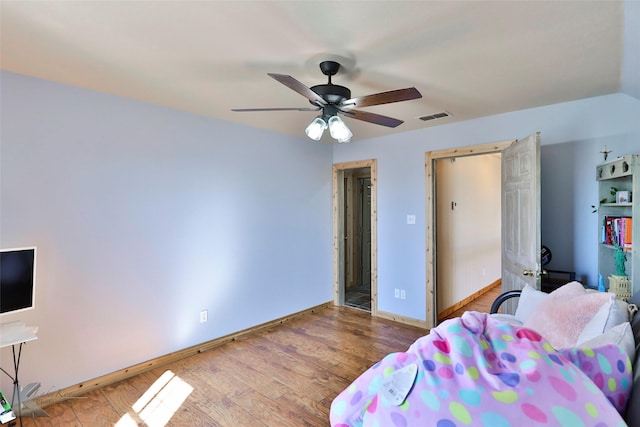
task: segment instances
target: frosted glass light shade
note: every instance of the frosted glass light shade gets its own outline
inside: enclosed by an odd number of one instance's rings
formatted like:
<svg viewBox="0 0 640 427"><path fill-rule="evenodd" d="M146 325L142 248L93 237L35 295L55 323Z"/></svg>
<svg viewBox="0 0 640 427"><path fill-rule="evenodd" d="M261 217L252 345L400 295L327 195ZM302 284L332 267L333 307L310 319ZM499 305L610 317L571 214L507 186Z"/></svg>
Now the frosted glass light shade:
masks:
<svg viewBox="0 0 640 427"><path fill-rule="evenodd" d="M310 138L316 141L320 140L324 131L327 126L326 122L319 117L316 117L311 123L305 130L306 135Z"/></svg>
<svg viewBox="0 0 640 427"><path fill-rule="evenodd" d="M353 135L349 128L346 125L338 116L332 116L328 122L329 129L332 137L340 143L349 142Z"/></svg>

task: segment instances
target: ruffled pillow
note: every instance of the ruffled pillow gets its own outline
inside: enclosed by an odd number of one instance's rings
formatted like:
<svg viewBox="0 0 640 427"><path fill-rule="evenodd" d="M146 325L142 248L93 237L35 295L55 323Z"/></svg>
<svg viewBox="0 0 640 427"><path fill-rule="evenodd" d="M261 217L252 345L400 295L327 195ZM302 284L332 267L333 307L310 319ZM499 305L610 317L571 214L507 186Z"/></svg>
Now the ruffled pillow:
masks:
<svg viewBox="0 0 640 427"><path fill-rule="evenodd" d="M550 342L554 348L567 348L574 347L581 333L585 327L603 305L612 302L613 294L598 292L587 293L580 282L571 282L553 291L539 304L534 312L530 314L525 322L524 326L535 330Z"/></svg>

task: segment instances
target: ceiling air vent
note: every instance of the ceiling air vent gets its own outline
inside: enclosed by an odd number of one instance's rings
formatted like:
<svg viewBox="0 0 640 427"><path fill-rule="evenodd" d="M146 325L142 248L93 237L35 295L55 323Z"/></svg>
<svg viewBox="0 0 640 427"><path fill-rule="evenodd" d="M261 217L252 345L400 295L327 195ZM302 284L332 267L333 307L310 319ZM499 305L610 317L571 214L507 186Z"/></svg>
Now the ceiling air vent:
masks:
<svg viewBox="0 0 640 427"><path fill-rule="evenodd" d="M429 115L419 117L419 119L423 121L427 121L444 118L447 117L452 116L452 114L446 111L442 111L444 112L441 112Z"/></svg>

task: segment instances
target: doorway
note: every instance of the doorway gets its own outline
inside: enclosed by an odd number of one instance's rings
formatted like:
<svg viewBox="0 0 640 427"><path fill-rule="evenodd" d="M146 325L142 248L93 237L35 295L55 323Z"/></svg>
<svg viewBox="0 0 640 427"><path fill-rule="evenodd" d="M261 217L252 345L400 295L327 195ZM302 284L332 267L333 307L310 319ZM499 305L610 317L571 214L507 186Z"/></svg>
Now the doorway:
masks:
<svg viewBox="0 0 640 427"><path fill-rule="evenodd" d="M376 312L377 305L375 228L376 220L376 193L375 189L376 175L375 160L334 164L334 273L334 287L335 293L334 302L338 305L351 307L372 313Z"/></svg>
<svg viewBox="0 0 640 427"><path fill-rule="evenodd" d="M438 208L444 207L453 211L464 206L457 206L455 200L440 200L436 191L438 187L437 162L442 161L450 162L454 159L463 157L501 153L506 148L511 145L513 141L504 142L431 152L425 154L427 205L427 236L426 240L427 250L427 323L434 326L438 324L438 313L448 307L441 307L447 296L439 295L440 277L453 277L445 271L438 271L438 269L444 269L448 262L440 257L441 252L446 256L446 247L441 251L437 241L440 236L440 246L446 241L442 235L438 236ZM483 272L481 266L474 272L482 276ZM449 255L454 257L451 262L455 265L456 255ZM445 285L442 293L448 292ZM485 268L484 274L488 274L488 269ZM465 300L461 302L469 302Z"/></svg>
<svg viewBox="0 0 640 427"><path fill-rule="evenodd" d="M427 208L427 302L427 320L428 328L437 325L437 269L436 256L437 252L436 229L436 176L435 165L437 159L493 153L501 153L501 259L501 290L505 291L522 288L527 284L540 290L540 276L542 274L540 254L540 133L537 132L522 139L435 152L425 153ZM515 305L507 305L506 312L513 313Z"/></svg>
<svg viewBox="0 0 640 427"><path fill-rule="evenodd" d="M501 270L501 153L489 153L438 159L435 163L436 189L435 193L436 219L436 301L438 322L442 321L461 308L486 293L500 286Z"/></svg>

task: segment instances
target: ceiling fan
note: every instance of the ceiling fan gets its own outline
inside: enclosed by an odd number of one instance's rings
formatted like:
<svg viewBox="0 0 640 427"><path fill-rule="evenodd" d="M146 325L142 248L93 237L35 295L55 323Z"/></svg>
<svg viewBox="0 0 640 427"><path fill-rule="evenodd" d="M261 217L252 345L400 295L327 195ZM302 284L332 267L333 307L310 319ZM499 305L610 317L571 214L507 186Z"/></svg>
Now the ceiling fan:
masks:
<svg viewBox="0 0 640 427"><path fill-rule="evenodd" d="M321 72L328 77L328 83L308 87L289 75L268 73L269 76L298 93L307 98L314 107L300 108L265 108L231 109L236 112L279 111L322 111L321 115L315 118L304 132L312 139L318 141L321 137L324 130L329 127L331 136L341 143L350 141L353 134L338 116L339 114L355 119L393 128L403 123L402 120L382 115L354 109L358 107L364 107L417 99L422 97L419 91L414 87L383 92L359 97L351 98L351 92L347 87L332 84L331 77L337 74L340 68L340 64L334 61L324 61L320 63Z"/></svg>

